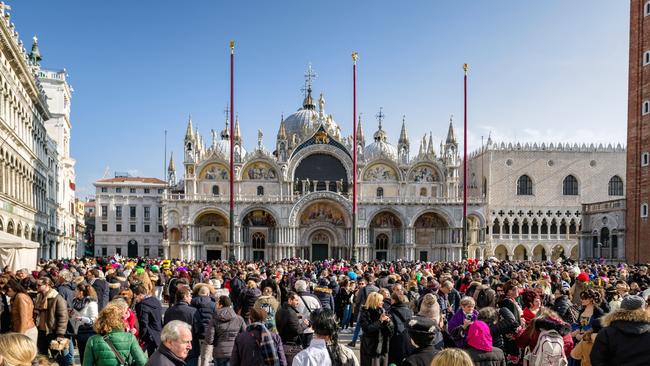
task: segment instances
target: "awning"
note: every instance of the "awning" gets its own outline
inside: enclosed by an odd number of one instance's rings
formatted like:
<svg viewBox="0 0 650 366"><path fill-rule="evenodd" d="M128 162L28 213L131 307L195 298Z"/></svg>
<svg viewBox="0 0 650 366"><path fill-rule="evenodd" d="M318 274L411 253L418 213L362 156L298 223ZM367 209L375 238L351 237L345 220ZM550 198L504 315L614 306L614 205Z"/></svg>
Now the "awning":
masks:
<svg viewBox="0 0 650 366"><path fill-rule="evenodd" d="M1 231L0 232L0 269L9 266L10 270L15 271L19 269L26 268L30 270L36 269L38 252L40 244L36 242Z"/></svg>

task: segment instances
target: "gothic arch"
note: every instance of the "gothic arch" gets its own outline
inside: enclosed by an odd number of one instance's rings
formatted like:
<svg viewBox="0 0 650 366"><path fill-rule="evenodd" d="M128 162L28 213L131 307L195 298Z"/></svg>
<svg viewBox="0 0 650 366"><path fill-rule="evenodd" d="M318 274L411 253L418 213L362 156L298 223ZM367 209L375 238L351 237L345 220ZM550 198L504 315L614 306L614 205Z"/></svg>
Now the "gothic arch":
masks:
<svg viewBox="0 0 650 366"><path fill-rule="evenodd" d="M228 225L228 220L229 214L220 208L216 207L206 207L208 208L203 208L195 213L192 217L190 221L191 223L196 225L198 223L198 219L205 215L211 214L215 214L222 217L227 225Z"/></svg>
<svg viewBox="0 0 650 366"><path fill-rule="evenodd" d="M249 169L257 164L262 164L274 170L275 174L275 178L266 180L268 182L278 182L284 180L281 173L281 167L272 159L266 156L262 155L263 156L255 156L250 160L246 161L242 168L235 177L236 179L241 181L248 180L259 180L257 179L250 178L246 175Z"/></svg>
<svg viewBox="0 0 650 366"><path fill-rule="evenodd" d="M436 162L423 161L419 162L415 162L404 177L405 181L414 182L412 178L412 174L414 174L415 170L421 167L425 166L430 168L434 171L436 175L436 179L432 182L420 182L423 183L445 183L445 169L439 165L440 164Z"/></svg>
<svg viewBox="0 0 650 366"><path fill-rule="evenodd" d="M407 221L400 212L391 207L383 207L381 208L368 214L369 220L367 220L367 226L369 229L373 221L377 215L382 214L380 213L388 212L396 216L399 221L400 221L401 227L403 227L404 228L407 223Z"/></svg>

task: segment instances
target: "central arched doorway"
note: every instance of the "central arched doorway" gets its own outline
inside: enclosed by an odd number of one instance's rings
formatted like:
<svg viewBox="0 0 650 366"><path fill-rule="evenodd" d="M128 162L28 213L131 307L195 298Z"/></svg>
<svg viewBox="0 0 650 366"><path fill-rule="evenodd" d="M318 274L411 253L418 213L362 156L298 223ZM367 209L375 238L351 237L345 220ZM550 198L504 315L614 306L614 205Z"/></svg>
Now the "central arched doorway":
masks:
<svg viewBox="0 0 650 366"><path fill-rule="evenodd" d="M205 248L206 260L212 260L223 259L222 255L224 252L224 242L228 242L229 225L228 220L220 213L211 211L201 214L195 221L195 225L198 231L198 238L193 239L196 241L201 241ZM193 257L198 258L202 256L198 253L194 253ZM189 248L187 249L198 251L195 249ZM187 254L184 253L186 258ZM189 240L193 240L191 237Z"/></svg>
<svg viewBox="0 0 650 366"><path fill-rule="evenodd" d="M420 252L420 258L425 258L429 261L444 260L453 260L460 257L460 251L458 256L455 255L455 249L449 245L457 240L455 231L450 228L446 219L440 214L433 212L426 212L419 216L414 223L415 239L416 246Z"/></svg>
<svg viewBox="0 0 650 366"><path fill-rule="evenodd" d="M316 258L320 259L324 256L331 258L349 258L347 244L345 240L346 230L348 222L348 218L341 204L332 200L319 200L309 203L306 207L300 211L299 218L299 234L301 246L298 248L297 253L301 258ZM328 239L325 243L324 237L315 233L325 233ZM327 244L327 251L325 251L326 246L322 245L314 246L314 244ZM312 241L317 237L322 240L319 242Z"/></svg>
<svg viewBox="0 0 650 366"><path fill-rule="evenodd" d="M374 247L375 253L374 258L378 260L389 260L395 258L405 258L407 254L403 251L399 252L400 248L404 249L403 240L403 226L401 221L393 212L387 211L383 211L374 216L369 227L369 245Z"/></svg>
<svg viewBox="0 0 650 366"><path fill-rule="evenodd" d="M242 236L245 246L245 251L251 253L245 253L245 258L251 258L256 261L267 259L266 254L267 244L275 243L276 229L276 221L273 215L267 211L262 209L256 209L247 213L242 221Z"/></svg>
<svg viewBox="0 0 650 366"><path fill-rule="evenodd" d="M311 261L322 261L328 259L329 255L329 251L330 237L328 233L324 230L320 230L313 233L310 238L309 242L311 243Z"/></svg>

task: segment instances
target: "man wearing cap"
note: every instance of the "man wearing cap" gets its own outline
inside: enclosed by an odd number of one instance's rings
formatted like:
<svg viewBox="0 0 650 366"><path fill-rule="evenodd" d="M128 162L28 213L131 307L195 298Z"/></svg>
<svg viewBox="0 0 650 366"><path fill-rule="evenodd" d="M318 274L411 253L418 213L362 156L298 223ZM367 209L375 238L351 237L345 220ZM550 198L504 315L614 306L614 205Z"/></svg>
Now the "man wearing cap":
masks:
<svg viewBox="0 0 650 366"><path fill-rule="evenodd" d="M435 322L428 318L420 316L414 316L407 324L407 330L412 342L417 347L409 356L404 359L403 366L429 366L433 358L440 351L434 347L433 343L439 330Z"/></svg>
<svg viewBox="0 0 650 366"><path fill-rule="evenodd" d="M630 365L650 365L650 353L647 348L650 343L650 314L642 297L633 294L624 298L619 309L606 315L601 318L601 324L604 328L599 331L590 355L592 366L617 365L621 366Z"/></svg>

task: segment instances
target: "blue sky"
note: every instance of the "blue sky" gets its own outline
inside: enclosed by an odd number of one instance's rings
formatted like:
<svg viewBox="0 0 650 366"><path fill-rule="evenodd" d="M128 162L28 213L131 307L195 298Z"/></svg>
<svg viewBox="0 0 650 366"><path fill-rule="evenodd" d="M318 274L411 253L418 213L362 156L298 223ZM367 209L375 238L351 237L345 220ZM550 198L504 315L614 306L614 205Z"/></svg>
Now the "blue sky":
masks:
<svg viewBox="0 0 650 366"><path fill-rule="evenodd" d="M546 1L321 1L125 1L45 1L10 1L13 22L28 47L34 34L38 34L44 68L67 68L74 91L72 106L72 155L77 161L78 196L94 194L92 182L102 177L105 168L146 176L163 176L164 130L168 130L168 150L175 153L178 169L187 117L191 113L207 143L211 129L224 129L224 109L229 97L229 39L237 41L235 109L239 115L245 147L256 145L257 129L263 129L266 148L272 151L281 114L289 115L300 106L303 75L309 61L318 75L313 90L325 95L327 113L332 113L345 135L352 133L351 51L358 50L358 110L362 112L367 141L378 127L375 115L381 105L386 116L384 126L392 143L397 141L402 118L405 114L413 155L423 134L431 131L436 142L445 137L449 115L454 114L458 137L462 132L462 63L469 62L469 149L477 148L490 130L497 141L626 143L629 2L608 0Z"/></svg>

